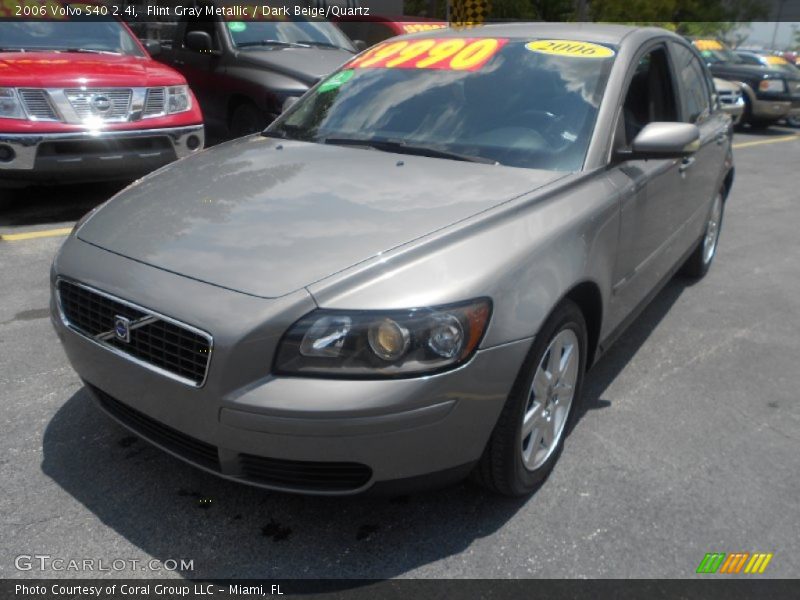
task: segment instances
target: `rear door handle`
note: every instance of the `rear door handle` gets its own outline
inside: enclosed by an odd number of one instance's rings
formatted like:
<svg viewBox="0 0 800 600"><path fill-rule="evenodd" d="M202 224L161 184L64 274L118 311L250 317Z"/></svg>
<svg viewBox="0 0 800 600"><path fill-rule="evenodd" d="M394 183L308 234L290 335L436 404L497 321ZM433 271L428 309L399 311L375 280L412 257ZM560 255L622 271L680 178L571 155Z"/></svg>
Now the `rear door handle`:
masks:
<svg viewBox="0 0 800 600"><path fill-rule="evenodd" d="M725 142L728 136L727 136L726 132L720 132L716 137L716 143L719 145L723 145Z"/></svg>
<svg viewBox="0 0 800 600"><path fill-rule="evenodd" d="M686 157L682 159L681 164L678 170L682 173L691 167L695 162L695 157Z"/></svg>
<svg viewBox="0 0 800 600"><path fill-rule="evenodd" d="M176 59L173 62L173 64L178 65L185 65L185 61L184 60Z"/></svg>

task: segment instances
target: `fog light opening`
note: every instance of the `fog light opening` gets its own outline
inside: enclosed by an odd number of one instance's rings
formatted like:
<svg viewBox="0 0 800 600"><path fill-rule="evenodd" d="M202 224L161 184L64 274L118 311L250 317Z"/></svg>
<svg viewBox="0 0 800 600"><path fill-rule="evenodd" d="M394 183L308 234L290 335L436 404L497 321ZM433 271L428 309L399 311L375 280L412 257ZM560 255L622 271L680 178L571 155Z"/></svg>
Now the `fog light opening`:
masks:
<svg viewBox="0 0 800 600"><path fill-rule="evenodd" d="M186 145L189 150L194 151L198 149L200 145L200 138L194 135L190 135L186 141Z"/></svg>
<svg viewBox="0 0 800 600"><path fill-rule="evenodd" d="M4 145L0 145L0 162L10 162L14 159L16 155L14 150L10 146Z"/></svg>

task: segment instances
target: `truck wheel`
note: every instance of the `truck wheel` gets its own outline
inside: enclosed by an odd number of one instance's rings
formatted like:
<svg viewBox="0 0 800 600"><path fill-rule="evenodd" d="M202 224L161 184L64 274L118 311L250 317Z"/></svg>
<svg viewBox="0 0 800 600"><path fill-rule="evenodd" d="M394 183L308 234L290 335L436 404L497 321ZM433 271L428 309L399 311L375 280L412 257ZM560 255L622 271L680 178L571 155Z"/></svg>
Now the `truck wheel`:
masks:
<svg viewBox="0 0 800 600"><path fill-rule="evenodd" d="M248 101L237 106L233 111L231 117L229 130L232 137L236 138L262 131L267 126L267 120L264 114L253 104Z"/></svg>
<svg viewBox="0 0 800 600"><path fill-rule="evenodd" d="M800 116L790 116L785 119L787 120L786 121L787 125L796 128L800 127Z"/></svg>
<svg viewBox="0 0 800 600"><path fill-rule="evenodd" d="M682 275L692 279L700 279L707 273L716 254L724 210L724 202L722 192L719 192L713 201L703 235L696 248L687 260L682 269Z"/></svg>
<svg viewBox="0 0 800 600"><path fill-rule="evenodd" d="M473 473L473 479L494 492L511 496L521 496L533 492L544 482L558 459L567 433L577 415L587 356L587 331L583 314L576 304L567 300L557 307L538 332L528 355L481 458Z"/></svg>

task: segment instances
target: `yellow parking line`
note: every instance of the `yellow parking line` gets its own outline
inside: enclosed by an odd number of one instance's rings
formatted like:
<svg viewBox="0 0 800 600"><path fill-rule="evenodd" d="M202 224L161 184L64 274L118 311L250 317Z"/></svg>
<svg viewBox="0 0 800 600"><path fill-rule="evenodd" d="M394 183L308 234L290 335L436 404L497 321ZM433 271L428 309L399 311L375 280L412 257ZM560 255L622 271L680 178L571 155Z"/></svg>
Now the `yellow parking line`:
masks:
<svg viewBox="0 0 800 600"><path fill-rule="evenodd" d="M785 142L800 139L800 134L792 134L785 136L769 139L733 144L734 149L749 147L753 146L769 144Z"/></svg>
<svg viewBox="0 0 800 600"><path fill-rule="evenodd" d="M15 241L31 239L64 236L68 235L72 231L72 227L65 228L62 228L46 230L6 234L0 234L0 241Z"/></svg>

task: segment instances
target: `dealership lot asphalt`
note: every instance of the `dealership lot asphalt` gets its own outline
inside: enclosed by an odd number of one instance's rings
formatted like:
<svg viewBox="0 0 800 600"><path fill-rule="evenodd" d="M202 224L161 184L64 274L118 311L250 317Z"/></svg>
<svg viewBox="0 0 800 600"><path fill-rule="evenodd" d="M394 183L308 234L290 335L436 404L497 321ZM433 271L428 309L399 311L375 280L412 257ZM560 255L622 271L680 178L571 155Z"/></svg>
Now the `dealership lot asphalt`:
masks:
<svg viewBox="0 0 800 600"><path fill-rule="evenodd" d="M0 577L93 576L88 572L17 571L15 556L41 554L63 559L194 560L194 577L690 577L706 552L774 552L765 576L796 577L800 567L800 368L800 194L800 137L777 127L761 133L736 134L737 179L729 199L718 256L710 274L699 284L673 280L587 378L588 409L567 441L564 455L544 488L530 498L515 500L494 497L468 484L422 495L328 499L277 494L223 481L180 462L138 440L95 409L64 356L48 319L48 268L62 238L49 232L70 227L84 211L108 198L114 185L0 193L0 347L0 480ZM136 577L161 575L139 569L93 575Z"/></svg>

